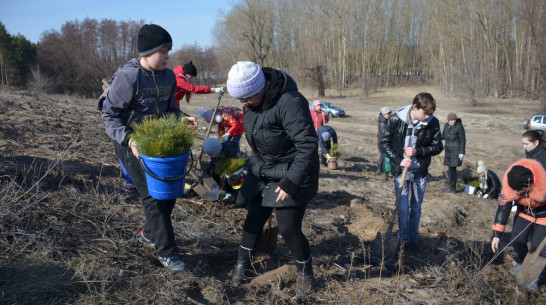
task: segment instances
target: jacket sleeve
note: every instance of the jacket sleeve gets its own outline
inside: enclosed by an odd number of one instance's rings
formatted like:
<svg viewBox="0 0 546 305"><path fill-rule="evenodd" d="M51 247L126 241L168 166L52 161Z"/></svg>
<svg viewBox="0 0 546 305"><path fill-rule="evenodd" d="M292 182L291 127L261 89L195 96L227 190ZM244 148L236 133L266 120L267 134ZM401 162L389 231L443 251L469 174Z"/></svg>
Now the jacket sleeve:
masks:
<svg viewBox="0 0 546 305"><path fill-rule="evenodd" d="M117 142L121 145L126 145L126 136L133 130L125 124L122 114L129 109L136 87L136 79L133 80L129 79L128 74L122 73L117 73L116 77L115 77L104 101L104 105L102 111L102 118L107 135L113 140Z"/></svg>
<svg viewBox="0 0 546 305"><path fill-rule="evenodd" d="M496 174L488 174L488 190L487 194L490 195L495 194L500 194L501 184Z"/></svg>
<svg viewBox="0 0 546 305"><path fill-rule="evenodd" d="M429 124L431 125L432 139L430 145L424 146L416 147L417 152L416 155L424 157L425 156L432 156L437 155L441 153L443 149L442 138L439 124L438 120L434 118Z"/></svg>
<svg viewBox="0 0 546 305"><path fill-rule="evenodd" d="M185 80L184 77L177 77L177 91L181 89L185 90L186 92L190 92L202 94L206 94L211 92L211 88L206 86L197 86Z"/></svg>
<svg viewBox="0 0 546 305"><path fill-rule="evenodd" d="M461 123L459 130L459 136L458 134L459 142L459 154L465 154L465 152L466 140L464 127L463 127Z"/></svg>
<svg viewBox="0 0 546 305"><path fill-rule="evenodd" d="M393 145L394 139L397 134L398 124L405 124L397 117L392 116L387 122L384 133L380 141L380 147L382 151L393 163L397 165L401 163L403 159L403 154L397 154L395 149Z"/></svg>
<svg viewBox="0 0 546 305"><path fill-rule="evenodd" d="M308 103L303 96L295 96L278 104L280 107L280 115L282 119L282 125L288 136L293 143L297 151L291 165L283 179L280 180L279 184L280 188L293 197L298 190L298 186L301 185L310 174L314 166L310 166L315 162L318 162L317 148L318 144L318 140L316 132L311 122L310 113L308 109Z"/></svg>
<svg viewBox="0 0 546 305"><path fill-rule="evenodd" d="M501 233L503 233L511 211L512 206L512 202L509 202L503 205L498 205L498 206L495 217L493 227L492 225L493 235L495 237L500 237Z"/></svg>

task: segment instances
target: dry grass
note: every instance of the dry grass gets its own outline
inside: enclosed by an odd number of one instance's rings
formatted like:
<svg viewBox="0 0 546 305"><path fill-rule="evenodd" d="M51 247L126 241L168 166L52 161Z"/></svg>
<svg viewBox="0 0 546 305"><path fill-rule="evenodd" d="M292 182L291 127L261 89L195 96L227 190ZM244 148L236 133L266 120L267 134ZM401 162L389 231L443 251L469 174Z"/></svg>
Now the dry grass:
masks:
<svg viewBox="0 0 546 305"><path fill-rule="evenodd" d="M421 259L402 254L399 261L381 270L370 256L370 241L360 239L349 230L353 210L373 211L367 208L363 197L372 198L369 190L362 188L362 199L344 191L322 194L310 207L303 229L312 245L318 289L305 298L293 299L296 281L293 268L278 268L290 264L294 261L281 238L274 255L258 255L255 265L263 284L235 285L229 280L246 211L223 206L219 201L196 205L190 200L179 199L173 215L178 247L187 263L188 271L173 273L162 267L151 250L138 243L136 233L144 222L140 200L122 191L120 171L110 143L103 133L93 101L78 101L65 97L49 97L47 103L39 103L40 113L48 117L36 116L30 121L13 122L8 118L24 116L0 116L6 123L0 129L3 136L0 140L0 304L349 304L545 304L545 296L512 289L513 279L506 275L510 263L501 259L483 269L491 256L487 249L487 244L450 237L424 238ZM10 96L8 109L27 109L36 104L34 98L25 96L15 100ZM390 214L388 206L377 205L373 213L377 215ZM348 176L339 181L346 184L352 177ZM336 209L348 212L341 218ZM361 175L362 169L355 170L351 175ZM90 118L82 125L81 117ZM407 91L398 95L407 97ZM44 131L42 124L50 127Z"/></svg>

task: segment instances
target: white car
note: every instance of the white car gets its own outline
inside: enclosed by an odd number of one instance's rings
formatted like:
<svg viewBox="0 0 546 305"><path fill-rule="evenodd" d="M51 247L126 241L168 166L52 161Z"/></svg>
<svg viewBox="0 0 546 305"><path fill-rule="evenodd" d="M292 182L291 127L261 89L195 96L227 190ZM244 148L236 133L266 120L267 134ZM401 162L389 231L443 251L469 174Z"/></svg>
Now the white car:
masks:
<svg viewBox="0 0 546 305"><path fill-rule="evenodd" d="M525 119L524 122L524 127L525 129L538 130L546 131L546 113L542 113L544 114L537 114L533 115L530 119Z"/></svg>

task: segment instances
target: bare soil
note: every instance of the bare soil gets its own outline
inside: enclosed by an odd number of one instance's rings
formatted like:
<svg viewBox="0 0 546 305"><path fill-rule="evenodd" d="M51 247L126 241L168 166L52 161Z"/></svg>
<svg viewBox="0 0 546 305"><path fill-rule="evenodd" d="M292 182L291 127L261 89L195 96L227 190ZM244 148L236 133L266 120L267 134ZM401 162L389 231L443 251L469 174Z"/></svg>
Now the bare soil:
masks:
<svg viewBox="0 0 546 305"><path fill-rule="evenodd" d="M160 266L152 250L137 242L137 231L145 221L138 198L123 191L123 178L110 140L105 134L95 100L64 96L34 95L26 92L0 91L0 251L0 304L360 304L545 304L546 286L537 292L515 288L515 278L508 273L512 262L509 248L493 261L489 243L496 202L462 192L462 182L458 194L444 194L441 190L447 187L442 155L433 159L423 207L420 228L419 255L400 254L399 259L381 267L380 262L371 256L371 248L378 232L385 232L394 207L394 187L391 176L386 181L375 173L378 154L376 139L378 112L385 104L394 109L407 105L418 92L428 91L436 98L438 106L435 114L443 125L449 112L454 112L462 119L467 138L467 152L458 176L474 175L476 161L482 160L501 177L510 164L524 157L521 139L523 119L538 111L540 104L535 101L486 98L473 107L465 99L449 95L434 87L408 87L381 90L367 97L355 92L328 92L325 100L345 109L348 117L331 119L330 124L338 133L341 156L338 170L321 169L319 195L309 204L303 227L312 247L317 289L305 298L295 298L296 277L292 258L281 237L273 254L258 253L254 266L258 276L248 283L236 285L230 279L246 210L216 202L205 202L197 198L178 199L173 218L178 246L188 267L187 271L172 273ZM196 115L199 108L213 108L217 101L217 95L194 95L190 104L181 104L183 110ZM193 152L198 157L207 124L200 118L200 130ZM221 105L239 106L233 98L224 96ZM316 98L314 92L303 91L311 102ZM511 230L509 226L503 240L506 245ZM244 138L241 147L250 153Z"/></svg>

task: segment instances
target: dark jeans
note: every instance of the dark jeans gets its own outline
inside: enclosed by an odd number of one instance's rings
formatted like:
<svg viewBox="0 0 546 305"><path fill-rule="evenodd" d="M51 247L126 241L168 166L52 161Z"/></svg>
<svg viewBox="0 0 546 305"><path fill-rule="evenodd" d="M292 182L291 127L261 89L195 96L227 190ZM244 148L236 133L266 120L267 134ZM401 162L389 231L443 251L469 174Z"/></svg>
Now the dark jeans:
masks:
<svg viewBox="0 0 546 305"><path fill-rule="evenodd" d="M302 231L302 222L306 209L306 205L299 205L290 207L276 208L275 213L278 228L280 233L295 259L299 261L306 261L310 256L310 248L309 243ZM252 249L256 248L265 223L274 209L273 208L261 206L261 196L258 195L255 200L259 200L249 204L248 211L243 228L241 245L246 248Z"/></svg>
<svg viewBox="0 0 546 305"><path fill-rule="evenodd" d="M457 176L457 171L456 167L449 167L448 170L448 177L451 190L456 188Z"/></svg>
<svg viewBox="0 0 546 305"><path fill-rule="evenodd" d="M539 245L542 240L546 235L546 226L536 224L532 224L527 220L521 217L515 217L511 238L512 242L512 246L516 254L514 258L516 262L521 264L528 252L534 252ZM527 243L529 240L529 236L531 236L530 242L531 242L530 248L528 250Z"/></svg>
<svg viewBox="0 0 546 305"><path fill-rule="evenodd" d="M176 253L176 243L171 218L171 214L175 205L176 199L168 200L159 200L154 198L149 195L146 180L145 173L140 164L140 162L132 153L130 148L121 145L114 141L114 145L115 151L122 164L130 175L143 203L143 207L146 223L144 226L144 236L153 241L156 245L156 254L162 257L170 257Z"/></svg>
<svg viewBox="0 0 546 305"><path fill-rule="evenodd" d="M383 173L385 173L385 156L381 151L380 154L377 164L377 171Z"/></svg>

